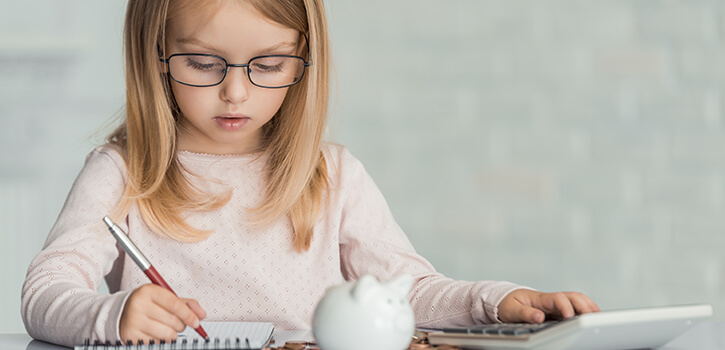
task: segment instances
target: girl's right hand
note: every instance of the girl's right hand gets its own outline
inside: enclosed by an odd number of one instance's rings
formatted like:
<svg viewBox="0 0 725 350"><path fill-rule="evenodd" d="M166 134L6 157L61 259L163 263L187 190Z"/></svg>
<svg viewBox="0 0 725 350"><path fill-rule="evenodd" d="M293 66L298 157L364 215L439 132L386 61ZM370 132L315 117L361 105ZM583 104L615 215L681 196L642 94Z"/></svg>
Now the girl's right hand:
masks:
<svg viewBox="0 0 725 350"><path fill-rule="evenodd" d="M181 332L188 326L195 328L199 326L200 319L206 318L206 313L197 301L192 299L181 299L169 290L154 284L145 284L136 289L128 298L120 319L120 335L124 343L130 340L135 344L140 340L147 344L151 340L157 341L164 340L168 342L177 339L177 332Z"/></svg>

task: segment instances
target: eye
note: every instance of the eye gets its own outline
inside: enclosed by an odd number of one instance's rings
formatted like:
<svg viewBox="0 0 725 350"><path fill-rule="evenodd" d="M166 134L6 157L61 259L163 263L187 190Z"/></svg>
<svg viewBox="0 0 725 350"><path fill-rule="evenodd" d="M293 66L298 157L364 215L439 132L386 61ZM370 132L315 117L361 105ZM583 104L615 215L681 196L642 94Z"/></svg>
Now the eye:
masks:
<svg viewBox="0 0 725 350"><path fill-rule="evenodd" d="M222 63L217 59L212 59L201 57L191 57L191 56L186 59L187 66L196 70L201 71L208 71L223 70L224 68Z"/></svg>
<svg viewBox="0 0 725 350"><path fill-rule="evenodd" d="M280 64L272 65L267 65L260 63L255 63L252 69L255 71L262 72L262 73L269 72L280 72L283 70L283 66L280 62Z"/></svg>
<svg viewBox="0 0 725 350"><path fill-rule="evenodd" d="M290 62L291 58L287 57L271 56L265 56L256 58L250 62L250 70L257 73L277 73L286 71Z"/></svg>

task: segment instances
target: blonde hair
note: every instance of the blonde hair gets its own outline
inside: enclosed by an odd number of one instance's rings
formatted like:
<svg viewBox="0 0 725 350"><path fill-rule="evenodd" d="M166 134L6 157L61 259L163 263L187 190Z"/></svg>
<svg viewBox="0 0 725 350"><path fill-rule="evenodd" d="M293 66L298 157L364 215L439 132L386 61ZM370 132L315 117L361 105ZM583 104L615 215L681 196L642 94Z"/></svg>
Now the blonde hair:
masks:
<svg viewBox="0 0 725 350"><path fill-rule="evenodd" d="M127 166L127 184L121 201L112 215L114 219L125 217L135 202L148 226L158 234L182 241L193 242L206 238L211 232L197 229L186 223L183 216L185 212L214 210L224 206L230 199L231 193L207 194L194 187L188 180L176 156L177 136L177 124L180 114L173 98L168 80L159 67L159 50L165 47L165 28L169 19L202 3L207 4L213 1L165 0L129 0L124 29L125 66L127 99L124 122L107 138L109 142L120 147ZM326 19L322 0L247 0L260 12L271 20L298 31L308 37L310 58L304 49L301 54L306 60L313 62L300 83L289 88L284 101L276 114L263 128L263 147L268 160L266 166L267 186L264 200L259 207L251 209L251 225L267 225L285 216L292 222L294 248L300 252L309 249L315 223L322 209L325 192L329 187L327 164L322 149L323 138L327 120L329 88L329 50Z"/></svg>

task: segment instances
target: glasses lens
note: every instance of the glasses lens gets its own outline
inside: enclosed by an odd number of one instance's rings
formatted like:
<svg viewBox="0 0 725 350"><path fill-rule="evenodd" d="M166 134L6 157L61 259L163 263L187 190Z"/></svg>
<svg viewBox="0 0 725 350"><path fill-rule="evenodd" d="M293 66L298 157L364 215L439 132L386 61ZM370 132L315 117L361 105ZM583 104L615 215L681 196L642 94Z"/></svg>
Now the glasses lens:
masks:
<svg viewBox="0 0 725 350"><path fill-rule="evenodd" d="M305 68L303 59L299 57L275 56L265 56L256 58L250 61L248 71L250 81L259 86L272 88L288 86L297 83L302 77Z"/></svg>
<svg viewBox="0 0 725 350"><path fill-rule="evenodd" d="M215 85L221 82L225 76L226 64L220 57L203 55L188 54L172 56L169 61L169 72L172 78L177 81L184 84L200 86Z"/></svg>

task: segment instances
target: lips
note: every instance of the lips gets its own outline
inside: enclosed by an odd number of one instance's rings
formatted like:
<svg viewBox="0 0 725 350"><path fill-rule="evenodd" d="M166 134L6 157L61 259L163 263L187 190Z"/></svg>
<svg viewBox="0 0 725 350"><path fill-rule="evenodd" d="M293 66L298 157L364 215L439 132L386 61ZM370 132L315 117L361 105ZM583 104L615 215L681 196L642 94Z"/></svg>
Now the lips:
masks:
<svg viewBox="0 0 725 350"><path fill-rule="evenodd" d="M231 131L239 130L245 125L246 125L250 118L239 114L234 114L226 113L221 115L214 118L214 119L218 126L224 130Z"/></svg>

